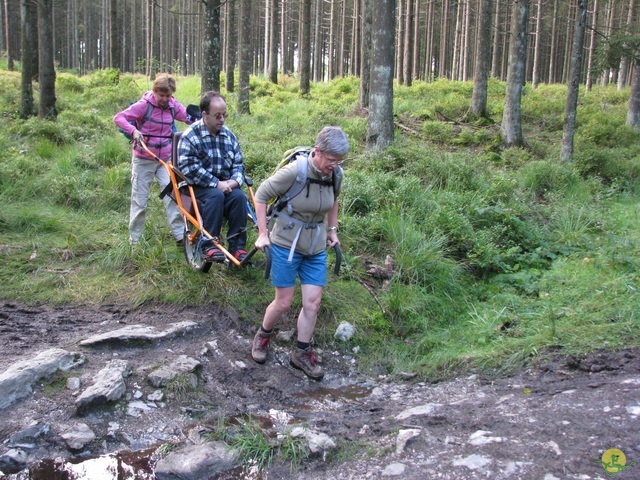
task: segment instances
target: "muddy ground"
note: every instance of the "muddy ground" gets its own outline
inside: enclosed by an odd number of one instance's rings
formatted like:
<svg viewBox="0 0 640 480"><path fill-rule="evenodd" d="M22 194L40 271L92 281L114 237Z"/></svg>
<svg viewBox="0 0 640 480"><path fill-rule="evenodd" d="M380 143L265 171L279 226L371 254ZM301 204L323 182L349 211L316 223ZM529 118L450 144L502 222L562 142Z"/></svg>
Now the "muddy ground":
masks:
<svg viewBox="0 0 640 480"><path fill-rule="evenodd" d="M291 343L280 340L264 366L255 364L249 354L255 326L240 321L233 313L215 306L184 307L151 305L135 308L118 305L79 307L27 306L10 302L0 303L0 374L13 364L54 346L83 354L87 361L80 367L36 386L32 396L0 411L0 456L9 449L9 438L36 421L50 425L52 430L25 448L33 472L42 459L88 457L126 451L148 452L164 443L182 444L197 426L215 425L219 418L254 416L268 426L271 411L289 415L291 424L304 424L334 439L337 449L306 459L297 470L278 461L252 479L376 479L380 478L423 479L585 479L608 478L615 472L620 479L640 479L640 351L636 348L614 353L602 352L580 358L557 356L538 361L536 365L507 378L484 374L468 375L433 384L412 378L398 379L360 374L353 346L338 342L323 347L321 354L326 372L323 382L313 382L287 364ZM135 367L127 381L127 397L114 406L96 409L80 417L74 407L74 393L65 387L66 376L78 376L85 388L109 359L128 359ZM157 408L131 415L125 405L142 394L144 398L155 390L146 380L147 371L183 353L203 362L196 391L167 391ZM198 322L200 327L184 336L151 343L81 347L78 342L92 335L140 323L161 328L184 319ZM78 421L88 424L98 437L79 452L70 452L57 435L65 425ZM613 447L625 453L624 469L617 471L600 463L604 454ZM411 431L405 447L397 441L401 431ZM248 474L231 473L215 478L249 478ZM146 472L153 470L153 459L147 457ZM279 329L293 330L294 324L284 322ZM421 412L408 410L415 407L423 407Z"/></svg>

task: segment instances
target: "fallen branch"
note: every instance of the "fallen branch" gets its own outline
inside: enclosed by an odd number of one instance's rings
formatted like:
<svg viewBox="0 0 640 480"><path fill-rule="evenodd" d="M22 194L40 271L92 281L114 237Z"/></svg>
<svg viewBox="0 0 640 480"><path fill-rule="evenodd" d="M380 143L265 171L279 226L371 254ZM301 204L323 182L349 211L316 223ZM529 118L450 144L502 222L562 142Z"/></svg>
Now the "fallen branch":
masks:
<svg viewBox="0 0 640 480"><path fill-rule="evenodd" d="M380 308L382 312L382 313L386 315L387 313L385 309L379 300L375 293L375 292L372 287L371 287L365 282L359 278L357 277L352 277L354 278L362 285L367 289L374 299Z"/></svg>

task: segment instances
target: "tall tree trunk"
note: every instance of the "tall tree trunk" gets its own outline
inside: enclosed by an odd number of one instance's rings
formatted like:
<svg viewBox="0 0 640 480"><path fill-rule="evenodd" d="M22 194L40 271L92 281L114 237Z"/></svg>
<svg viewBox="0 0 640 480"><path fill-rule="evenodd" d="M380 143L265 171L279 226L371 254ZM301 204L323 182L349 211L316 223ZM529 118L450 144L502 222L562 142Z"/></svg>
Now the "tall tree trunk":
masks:
<svg viewBox="0 0 640 480"><path fill-rule="evenodd" d="M26 119L34 114L33 80L37 77L38 71L37 65L38 59L38 42L37 19L37 4L32 0L21 0L21 26L22 50L21 59L22 63L21 82L21 105L20 114L22 118Z"/></svg>
<svg viewBox="0 0 640 480"><path fill-rule="evenodd" d="M396 43L398 47L395 52L395 65L394 69L396 73L395 75L397 79L398 84L403 85L405 84L403 63L404 65L405 47L404 43L405 39L405 23L403 20L405 17L405 6L408 0L397 0L397 15L396 38Z"/></svg>
<svg viewBox="0 0 640 480"><path fill-rule="evenodd" d="M414 2L413 16L414 20L413 25L413 57L411 77L416 79L420 79L421 65L421 48L422 42L420 32L420 1L418 0Z"/></svg>
<svg viewBox="0 0 640 480"><path fill-rule="evenodd" d="M202 92L212 91L220 91L220 66L221 62L220 47L220 0L209 0L205 3L204 22L203 49L203 65L201 81L201 88Z"/></svg>
<svg viewBox="0 0 640 480"><path fill-rule="evenodd" d="M580 79L582 68L582 63L586 25L587 13L587 0L578 0L572 50L572 54L570 78L568 89L563 132L561 155L562 160L567 162L571 160L573 153L573 142L575 134L575 129L579 89Z"/></svg>
<svg viewBox="0 0 640 480"><path fill-rule="evenodd" d="M38 113L38 118L55 120L57 116L55 89L55 80L56 76L54 64L53 37L53 0L38 0L38 33L39 39L38 43L39 57L39 96L40 94Z"/></svg>
<svg viewBox="0 0 640 480"><path fill-rule="evenodd" d="M237 43L238 35L237 27L236 2L227 2L228 12L228 20L227 22L228 26L227 47L226 51L227 53L226 64L226 88L228 92L233 92L234 90Z"/></svg>
<svg viewBox="0 0 640 480"><path fill-rule="evenodd" d="M387 147L392 143L394 130L393 113L393 83L395 23L395 0L374 0L374 6L372 20L372 53L371 72L370 105L366 142L368 150L379 150Z"/></svg>
<svg viewBox="0 0 640 480"><path fill-rule="evenodd" d="M631 88L630 97L628 103L628 108L626 122L627 125L640 129L640 52L640 48L637 52L636 59L634 63L631 82Z"/></svg>
<svg viewBox="0 0 640 480"><path fill-rule="evenodd" d="M361 43L362 47L361 54L361 64L360 69L361 75L358 102L359 108L364 109L369 108L370 88L370 83L372 47L372 0L362 0L362 7L361 30L362 38Z"/></svg>
<svg viewBox="0 0 640 480"><path fill-rule="evenodd" d="M456 16L454 38L454 42L453 57L451 74L449 78L453 80L460 80L460 52L461 48L462 26L462 0L458 4L456 12Z"/></svg>
<svg viewBox="0 0 640 480"><path fill-rule="evenodd" d="M311 40L311 0L302 0L301 17L302 29L302 33L300 53L300 64L299 68L300 78L300 93L304 95L309 94L310 86Z"/></svg>
<svg viewBox="0 0 640 480"><path fill-rule="evenodd" d="M13 71L15 67L14 64L14 54L11 40L10 31L9 13L8 4L9 0L4 0L4 21L5 41L7 57L7 67L9 71Z"/></svg>
<svg viewBox="0 0 640 480"><path fill-rule="evenodd" d="M414 45L414 41L418 41L414 36L414 25L415 19L414 12L416 0L406 0L406 8L404 47L406 50L406 54L404 58L404 66L403 64L405 85L410 87L412 84L414 58L412 54Z"/></svg>
<svg viewBox="0 0 640 480"><path fill-rule="evenodd" d="M324 13L323 6L324 8L324 2L315 2L316 10L314 26L314 34L313 73L314 71L313 77L315 82L320 82L323 78L323 60L322 62L324 47L324 38L322 32L322 21Z"/></svg>
<svg viewBox="0 0 640 480"><path fill-rule="evenodd" d="M522 133L521 114L521 101L526 59L529 14L530 0L514 0L512 24L512 32L510 40L509 57L505 103L501 128L503 143L506 147L521 147L525 145Z"/></svg>
<svg viewBox="0 0 640 480"><path fill-rule="evenodd" d="M118 20L118 0L110 0L109 25L110 31L109 35L110 59L109 63L112 68L122 68L120 55L121 49L120 23Z"/></svg>
<svg viewBox="0 0 640 480"><path fill-rule="evenodd" d="M250 77L253 61L253 51L251 41L251 28L252 0L241 0L240 50L239 71L239 86L237 111L242 114L250 114Z"/></svg>
<svg viewBox="0 0 640 480"><path fill-rule="evenodd" d="M328 62L328 79L331 80L335 77L336 73L335 59L336 57L336 41L337 19L337 9L336 4L338 0L330 0L330 26L328 48L327 52Z"/></svg>
<svg viewBox="0 0 640 480"><path fill-rule="evenodd" d="M487 117L487 100L488 78L491 65L491 25L493 0L480 0L480 20L478 40L477 44L478 50L476 57L473 94L471 107L473 115L477 117Z"/></svg>
<svg viewBox="0 0 640 480"><path fill-rule="evenodd" d="M269 69L269 79L271 83L277 84L278 80L278 39L279 25L278 20L279 16L278 9L278 0L271 0L271 4L270 13L271 17L270 26L270 31L271 35L270 40Z"/></svg>
<svg viewBox="0 0 640 480"><path fill-rule="evenodd" d="M549 68L548 83L551 84L556 82L556 69L555 65L557 60L557 46L558 42L557 35L558 0L554 0L552 16L551 42Z"/></svg>
<svg viewBox="0 0 640 480"><path fill-rule="evenodd" d="M534 49L534 57L532 77L532 86L534 89L537 88L539 81L539 77L541 49L541 40L542 34L541 30L542 26L542 8L543 0L538 0L537 7L536 21L536 25Z"/></svg>
<svg viewBox="0 0 640 480"><path fill-rule="evenodd" d="M585 89L587 92L591 90L593 83L593 76L592 71L593 67L593 63L596 52L596 35L598 20L598 0L594 0L594 5L591 30L590 35L590 40L586 78L586 84Z"/></svg>
<svg viewBox="0 0 640 480"><path fill-rule="evenodd" d="M621 60L619 70L618 80L617 85L617 89L621 90L625 88L628 74L629 64L630 60L628 56L624 56ZM629 34L633 23L635 3L634 0L629 0L628 12L627 19L625 27L625 32Z"/></svg>
<svg viewBox="0 0 640 480"><path fill-rule="evenodd" d="M501 59L499 54L500 48L500 34L501 30L500 19L500 8L501 0L496 0L496 4L494 26L493 42L491 75L497 79L500 75L500 69Z"/></svg>

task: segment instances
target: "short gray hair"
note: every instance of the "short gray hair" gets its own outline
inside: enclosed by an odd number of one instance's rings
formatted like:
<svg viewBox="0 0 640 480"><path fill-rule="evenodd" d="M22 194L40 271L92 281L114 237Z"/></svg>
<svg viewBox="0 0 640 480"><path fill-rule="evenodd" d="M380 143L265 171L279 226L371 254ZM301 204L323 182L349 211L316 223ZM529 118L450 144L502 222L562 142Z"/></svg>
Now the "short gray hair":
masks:
<svg viewBox="0 0 640 480"><path fill-rule="evenodd" d="M344 131L340 127L332 126L326 126L321 130L316 139L316 145L321 152L343 156L347 154L350 148L348 139Z"/></svg>

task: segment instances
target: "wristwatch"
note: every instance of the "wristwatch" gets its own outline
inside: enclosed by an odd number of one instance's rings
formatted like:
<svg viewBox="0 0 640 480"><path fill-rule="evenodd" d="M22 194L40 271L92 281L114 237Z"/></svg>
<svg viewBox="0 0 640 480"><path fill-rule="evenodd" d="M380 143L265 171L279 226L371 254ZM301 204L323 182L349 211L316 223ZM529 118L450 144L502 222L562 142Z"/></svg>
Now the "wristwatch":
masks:
<svg viewBox="0 0 640 480"><path fill-rule="evenodd" d="M336 231L337 233L338 227L336 226L330 226L329 228L328 226L328 231Z"/></svg>

